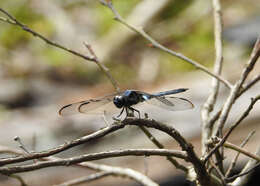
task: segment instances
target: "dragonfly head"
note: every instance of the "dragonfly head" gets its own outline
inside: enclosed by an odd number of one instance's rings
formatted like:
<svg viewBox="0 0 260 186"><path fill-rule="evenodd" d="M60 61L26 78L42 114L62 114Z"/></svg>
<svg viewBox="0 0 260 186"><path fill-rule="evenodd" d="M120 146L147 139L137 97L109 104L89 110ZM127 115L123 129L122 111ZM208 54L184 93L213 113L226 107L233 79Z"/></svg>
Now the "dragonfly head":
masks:
<svg viewBox="0 0 260 186"><path fill-rule="evenodd" d="M113 102L114 103L116 107L121 108L124 106L124 101L125 103L123 96L119 95L118 95L114 97Z"/></svg>

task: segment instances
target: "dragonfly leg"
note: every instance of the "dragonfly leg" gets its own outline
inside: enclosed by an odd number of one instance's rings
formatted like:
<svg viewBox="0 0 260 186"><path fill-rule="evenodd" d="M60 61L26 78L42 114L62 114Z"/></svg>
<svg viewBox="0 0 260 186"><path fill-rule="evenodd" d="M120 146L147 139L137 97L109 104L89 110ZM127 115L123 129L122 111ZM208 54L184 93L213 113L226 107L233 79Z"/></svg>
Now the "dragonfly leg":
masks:
<svg viewBox="0 0 260 186"><path fill-rule="evenodd" d="M118 119L120 117L125 109L125 108L124 106L120 113L117 117Z"/></svg>
<svg viewBox="0 0 260 186"><path fill-rule="evenodd" d="M129 107L129 109L133 111L134 113L134 111L138 113L139 119L140 117L140 111L132 107Z"/></svg>

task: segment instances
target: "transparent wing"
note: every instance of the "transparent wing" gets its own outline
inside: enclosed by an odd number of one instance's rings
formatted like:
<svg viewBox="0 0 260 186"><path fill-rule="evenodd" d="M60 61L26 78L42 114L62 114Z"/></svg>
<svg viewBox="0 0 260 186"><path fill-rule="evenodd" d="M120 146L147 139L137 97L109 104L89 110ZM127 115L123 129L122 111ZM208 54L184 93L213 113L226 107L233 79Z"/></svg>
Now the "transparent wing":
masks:
<svg viewBox="0 0 260 186"><path fill-rule="evenodd" d="M114 105L113 100L114 99L106 98L104 99L93 102L91 99L91 102L83 103L79 105L78 110L80 113L89 114L113 114L119 112L120 112L121 109L118 108Z"/></svg>
<svg viewBox="0 0 260 186"><path fill-rule="evenodd" d="M173 111L177 111L191 109L195 106L187 99L179 97L167 96L157 96L159 97L154 97L145 101L145 102L159 107L168 110Z"/></svg>
<svg viewBox="0 0 260 186"><path fill-rule="evenodd" d="M71 115L79 113L78 108L81 104L86 102L88 101L82 101L80 102L72 103L64 106L58 111L59 115L64 116Z"/></svg>
<svg viewBox="0 0 260 186"><path fill-rule="evenodd" d="M116 94L112 94L99 99L91 99L84 101L74 103L63 106L59 111L59 114L63 116L76 114L80 112L80 113L93 114L104 114L104 112L107 113L113 113L118 111L121 109L116 108L114 104L113 103L113 99Z"/></svg>

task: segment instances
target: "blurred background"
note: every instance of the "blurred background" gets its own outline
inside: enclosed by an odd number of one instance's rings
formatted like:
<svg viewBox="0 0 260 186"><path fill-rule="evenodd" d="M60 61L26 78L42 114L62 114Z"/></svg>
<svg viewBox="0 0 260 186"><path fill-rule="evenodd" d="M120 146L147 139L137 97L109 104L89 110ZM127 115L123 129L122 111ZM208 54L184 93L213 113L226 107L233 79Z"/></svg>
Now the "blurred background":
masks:
<svg viewBox="0 0 260 186"><path fill-rule="evenodd" d="M0 21L0 134L1 138L0 145L19 148L13 138L18 135L29 150L41 151L51 148L78 137L89 134L107 125L101 116L92 116L80 114L69 117L60 117L57 112L63 105L82 100L99 97L115 91L106 77L94 63L83 60L66 52L48 45L17 27ZM7 11L32 29L52 40L84 54L89 54L82 42L88 42L92 47L100 61L106 65L119 84L121 89L136 89L149 92L163 91L178 88L190 88L182 96L191 100L195 106L193 110L174 112L160 111L146 107L150 117L175 126L187 138L193 142L198 153L200 153L200 108L208 96L211 79L207 74L197 70L192 66L161 51L150 47L148 42L135 33L113 20L113 14L97 1L91 0L44 0L0 0L0 7ZM129 23L140 26L155 39L165 46L175 51L180 52L211 69L214 61L214 42L213 21L211 1L195 0L163 0L159 1L143 0L113 0L114 6ZM252 47L257 37L260 33L260 5L258 0L236 1L227 0L222 2L224 26L224 77L233 83L239 76L243 67L249 56ZM59 154L62 158L78 154L125 148L150 148L154 147L138 128L134 127L127 128L94 142L88 143ZM177 171L166 159L158 157L124 157L98 161L97 162L112 165L132 168L148 175L157 182L179 185L179 178L170 179L178 174L183 179L181 172ZM93 171L71 167L61 168L57 167L20 174L29 185L49 185L61 183L68 180L93 173ZM240 144L250 131L259 129L260 115L259 103L252 112L250 116L237 131L238 135L232 135L230 141L236 144ZM227 124L232 124L249 103L249 98L259 94L258 84L236 102ZM123 184L134 185L133 181L116 177L109 177L93 182L87 185L118 185ZM163 134L156 131L150 131L168 148L179 148L173 140ZM0 175L0 185L20 185L16 180ZM254 152L257 148L257 141L260 137L258 131L246 148ZM219 100L217 107L221 106L229 91L222 85ZM258 63L248 79L253 77L260 72L260 66ZM225 161L228 163L234 153L230 151ZM246 162L247 158L241 155L241 165ZM7 155L1 154L1 158Z"/></svg>

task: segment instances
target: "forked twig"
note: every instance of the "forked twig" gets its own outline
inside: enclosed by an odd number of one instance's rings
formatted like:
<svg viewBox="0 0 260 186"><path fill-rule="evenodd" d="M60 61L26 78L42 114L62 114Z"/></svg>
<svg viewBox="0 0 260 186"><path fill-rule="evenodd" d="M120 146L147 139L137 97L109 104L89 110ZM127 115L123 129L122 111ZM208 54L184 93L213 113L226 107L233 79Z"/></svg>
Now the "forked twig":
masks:
<svg viewBox="0 0 260 186"><path fill-rule="evenodd" d="M236 156L234 157L229 167L226 172L225 176L227 179L235 166L238 158L240 154L240 152L237 152ZM255 131L251 131L253 132L250 132L246 139L244 140L240 146L242 148L244 147L255 133Z"/></svg>
<svg viewBox="0 0 260 186"><path fill-rule="evenodd" d="M251 174L247 174L241 177L237 177L230 185L234 186L241 185L245 185L248 180L248 179L250 175ZM242 174L248 172L248 170L249 170L253 168L254 168L257 163L257 161L253 159L250 159L246 164L242 170L239 174ZM255 154L258 156L260 156L260 148L259 146Z"/></svg>
<svg viewBox="0 0 260 186"><path fill-rule="evenodd" d="M120 176L122 177L131 179L137 182L146 186L159 186L149 178L146 176L140 173L139 172L129 168L123 168L119 167L111 166L89 162L81 162L83 163L75 164L75 166L78 166L90 169L96 171L110 173L106 176L112 175L110 176ZM22 155L26 153L24 151L11 148L10 147L0 146L0 153L9 153L13 154ZM60 160L60 158L52 156L48 156L39 160L40 161L47 161ZM83 180L85 178L82 178L82 182ZM78 180L74 180L75 182ZM102 177L101 175L100 179ZM65 184L67 183L66 181Z"/></svg>
<svg viewBox="0 0 260 186"><path fill-rule="evenodd" d="M226 178L226 181L230 182L236 179L236 178L244 176L250 173L256 169L260 164L259 162L258 164L257 164L248 170L242 173L232 176L228 178Z"/></svg>
<svg viewBox="0 0 260 186"><path fill-rule="evenodd" d="M104 177L111 175L111 173L103 171L104 172L100 172L92 174L91 175L85 176L71 180L64 182L63 183L54 185L55 186L71 186L80 184L87 183L91 181L92 181L103 178Z"/></svg>
<svg viewBox="0 0 260 186"><path fill-rule="evenodd" d="M251 103L250 104L243 114L241 116L235 123L236 124L232 125L228 131L221 140L221 141L217 143L217 144L207 155L204 159L204 163L206 163L208 160L216 151L217 150L223 145L234 129L245 119L253 108L254 104L260 99L260 95L259 95L256 97L251 99Z"/></svg>
<svg viewBox="0 0 260 186"><path fill-rule="evenodd" d="M244 83L250 72L251 72L255 65L260 55L260 35L254 45L254 46L249 59L245 66L245 67L242 72L240 78L235 84L232 88L228 97L224 105L223 104L223 108L219 117L219 119L214 128L212 136L217 136L217 133L219 133L219 136L222 137L222 132L229 113L233 105L233 104L238 96L238 95L241 90Z"/></svg>
<svg viewBox="0 0 260 186"><path fill-rule="evenodd" d="M141 125L139 127L144 133L158 148L163 149L164 149L164 146L149 132L146 128ZM187 173L188 172L188 168L180 164L179 164L177 160L170 156L167 156L167 160L168 160L177 168Z"/></svg>
<svg viewBox="0 0 260 186"><path fill-rule="evenodd" d="M2 21L19 27L23 30L31 34L35 37L37 37L44 41L48 44L57 48L61 49L85 60L93 62L97 64L98 66L105 74L111 82L114 87L116 91L119 91L119 87L116 82L115 80L110 73L107 67L106 67L98 60L97 56L90 57L88 56L71 49L68 48L58 43L51 40L50 40L39 33L31 29L24 24L19 21L14 17L6 11L4 9L0 8L0 11L8 17L8 19L6 18L0 17L0 21ZM94 53L95 52L91 49L92 53L91 51L92 56ZM87 48L90 50L90 47Z"/></svg>
<svg viewBox="0 0 260 186"><path fill-rule="evenodd" d="M211 92L206 101L203 105L203 107L201 111L202 125L202 152L205 156L205 154L207 150L207 141L209 140L211 133L211 129L208 123L210 122L209 117L210 112L212 112L214 108L218 94L219 90L219 80L215 78L212 78ZM219 0L213 0L212 2L213 6L214 22L215 52L214 73L218 75L221 75L223 59L223 53L222 32L223 22L222 18L221 5Z"/></svg>
<svg viewBox="0 0 260 186"><path fill-rule="evenodd" d="M260 156L254 154L238 146L228 142L225 142L223 145L224 147L232 149L245 155L259 162L260 162Z"/></svg>
<svg viewBox="0 0 260 186"><path fill-rule="evenodd" d="M226 87L230 88L232 87L231 83L224 79L220 76L214 73L209 71L207 68L195 61L187 57L182 54L169 49L160 44L147 34L142 28L138 28L134 26L127 23L120 15L113 6L112 1L100 0L101 3L105 6L109 8L113 13L115 17L113 18L116 20L121 23L127 27L131 30L137 33L143 37L150 42L153 46L154 47L159 49L169 54L187 62L192 65L196 68L201 70L206 73L222 82Z"/></svg>

